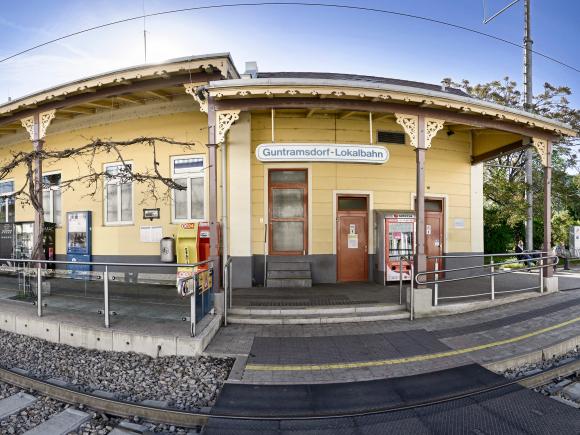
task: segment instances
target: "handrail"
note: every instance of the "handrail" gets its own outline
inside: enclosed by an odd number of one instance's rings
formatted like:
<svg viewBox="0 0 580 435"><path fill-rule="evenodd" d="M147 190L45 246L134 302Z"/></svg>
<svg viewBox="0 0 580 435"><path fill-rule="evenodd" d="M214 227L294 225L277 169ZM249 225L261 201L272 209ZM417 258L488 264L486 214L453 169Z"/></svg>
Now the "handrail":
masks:
<svg viewBox="0 0 580 435"><path fill-rule="evenodd" d="M444 258L442 259L451 258L473 258L496 257L512 257L524 254L549 254L549 252L543 251L525 251L521 253L509 253L487 254L479 254L457 255L449 255L429 256L425 257L428 259Z"/></svg>
<svg viewBox="0 0 580 435"><path fill-rule="evenodd" d="M495 267L514 263L528 263L526 270L539 269L539 289L542 294L544 291L544 268L549 267L555 267L559 262L559 258L557 255L536 251L540 256L513 261L507 261L495 263L493 259L494 256L504 257L509 256L514 256L514 254L479 254L460 256L455 255L447 256L432 256L426 258L435 259L435 270L418 272L413 276L412 284L423 285L434 285L433 300L433 305L437 307L439 299L459 299L464 298L490 295L493 301L497 293L509 293L537 289L537 287L531 287L519 289L506 290L497 292L495 290L495 276L513 273L518 270L495 271ZM442 283L454 282L486 277L490 277L490 292L466 295L439 297L439 285ZM447 269L439 269L439 259L452 258L471 258L492 257L491 263L474 266L468 266L459 268ZM465 271L483 268L491 268L489 273L474 275L463 277L439 279L440 274L451 272ZM427 275L434 275L434 280L427 280ZM537 263L533 266L529 264L530 260Z"/></svg>
<svg viewBox="0 0 580 435"><path fill-rule="evenodd" d="M507 274L516 272L518 269L500 272L487 273L482 275L473 275L466 277L452 278L440 280L428 281L418 281L419 276L423 276L435 274L440 274L450 272L468 270L479 268L491 267L494 266L532 261L553 259L557 261L551 264L545 264L528 267L524 269L533 269L551 267L558 264L559 258L553 254L549 256L541 257L537 257L533 259L527 259L501 263L493 263L477 266L471 266L463 268L449 269L443 269L439 270L418 272L415 276L415 280L416 284L432 284L457 281L483 277Z"/></svg>
<svg viewBox="0 0 580 435"><path fill-rule="evenodd" d="M507 261L498 263L489 263L484 265L472 266L467 266L462 268L446 269L440 269L432 271L425 271L420 273L425 275L432 274L438 274L450 272L461 271L466 270L479 269L485 267L499 266L508 264L528 262L529 261L535 261L541 259L557 258L557 255L549 255L551 256L539 257L535 257L531 259L527 259L511 261ZM454 258L452 257L436 257L439 258ZM487 273L485 276L489 276Z"/></svg>
<svg viewBox="0 0 580 435"><path fill-rule="evenodd" d="M213 260L206 260L199 262L187 264L177 263L129 263L107 262L97 262L75 261L53 260L18 259L10 258L0 258L0 261L11 262L39 263L44 264L66 264L83 265L106 266L133 267L196 267L213 262ZM0 267L5 267L5 265L0 265Z"/></svg>
<svg viewBox="0 0 580 435"><path fill-rule="evenodd" d="M34 263L37 273L37 313L38 317L42 317L42 271L41 264L68 264L79 265L104 266L103 277L103 286L105 327L110 328L109 309L109 267L142 267L165 268L169 267L182 268L191 268L193 272L191 276L182 277L178 279L176 284L179 293L187 281L194 280L193 288L193 292L190 296L190 332L193 337L196 333L196 301L195 268L203 265L210 264L210 270L213 271L213 260L206 260L199 262L189 264L177 263L128 263L106 262L71 261L55 260L16 259L12 258L0 258L0 261L7 262L11 262L15 264L22 263ZM1 264L0 270L6 270L6 264Z"/></svg>

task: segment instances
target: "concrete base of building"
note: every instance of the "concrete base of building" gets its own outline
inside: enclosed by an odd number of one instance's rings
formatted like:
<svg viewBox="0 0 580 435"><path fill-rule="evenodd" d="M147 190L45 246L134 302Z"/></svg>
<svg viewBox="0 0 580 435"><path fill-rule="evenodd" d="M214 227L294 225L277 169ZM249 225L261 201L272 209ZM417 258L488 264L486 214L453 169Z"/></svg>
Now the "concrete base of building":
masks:
<svg viewBox="0 0 580 435"><path fill-rule="evenodd" d="M544 280L544 291L548 293L556 292L559 290L558 281L558 277L554 276L550 277L545 277Z"/></svg>
<svg viewBox="0 0 580 435"><path fill-rule="evenodd" d="M63 322L41 317L32 317L5 310L0 313L0 329L10 332L42 339L55 343L104 351L131 352L146 354L152 357L171 356L185 356L196 357L202 354L220 328L222 321L222 315L208 316L198 324L198 334L194 337L182 335L175 336L150 335L147 330L133 327L129 329L113 328L99 328L88 326L82 320Z"/></svg>

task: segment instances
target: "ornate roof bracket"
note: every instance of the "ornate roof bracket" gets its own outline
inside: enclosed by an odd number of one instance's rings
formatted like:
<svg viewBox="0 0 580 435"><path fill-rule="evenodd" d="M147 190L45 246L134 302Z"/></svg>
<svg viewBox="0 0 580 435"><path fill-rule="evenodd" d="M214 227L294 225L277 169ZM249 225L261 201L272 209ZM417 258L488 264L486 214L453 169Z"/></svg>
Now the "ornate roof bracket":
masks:
<svg viewBox="0 0 580 435"><path fill-rule="evenodd" d="M225 137L230 128L239 118L240 110L229 110L225 111L216 111L216 121L217 126L216 133L216 143L220 144L225 142Z"/></svg>
<svg viewBox="0 0 580 435"><path fill-rule="evenodd" d="M405 132L410 137L410 145L417 149L418 145L419 123L419 116L413 115L395 113L396 122L402 126ZM432 118L425 118L425 148L430 148L432 140L436 135L438 131L442 129L445 121L440 119Z"/></svg>
<svg viewBox="0 0 580 435"><path fill-rule="evenodd" d="M417 149L418 145L418 116L414 115L409 115L405 114L395 113L395 118L396 122L402 126L405 132L410 138L410 145Z"/></svg>
<svg viewBox="0 0 580 435"><path fill-rule="evenodd" d="M549 166L548 165L548 145L546 140L537 138L533 138L532 140L532 144L538 153L541 159L542 165L545 167Z"/></svg>
<svg viewBox="0 0 580 435"><path fill-rule="evenodd" d="M43 112L38 115L38 124L35 123L35 115L21 119L21 124L27 131L31 141L43 140L46 134L46 131L55 116L55 109Z"/></svg>
<svg viewBox="0 0 580 435"><path fill-rule="evenodd" d="M440 119L430 118L425 118L426 142L426 148L430 148L432 139L436 136L437 132L443 128L445 121Z"/></svg>
<svg viewBox="0 0 580 435"><path fill-rule="evenodd" d="M199 104L201 112L208 113L208 95L207 91L203 90L201 86L194 84L188 83L184 84L185 92L193 97L195 101ZM200 98L202 93L206 98Z"/></svg>

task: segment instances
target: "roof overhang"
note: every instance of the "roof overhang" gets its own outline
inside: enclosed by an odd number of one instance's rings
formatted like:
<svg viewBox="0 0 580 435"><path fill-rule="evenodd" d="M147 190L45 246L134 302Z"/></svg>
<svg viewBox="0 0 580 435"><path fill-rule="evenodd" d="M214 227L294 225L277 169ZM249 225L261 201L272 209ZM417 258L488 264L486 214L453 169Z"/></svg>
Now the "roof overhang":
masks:
<svg viewBox="0 0 580 435"><path fill-rule="evenodd" d="M227 79L238 79L239 75L228 52L198 56L194 56L169 60L161 63L142 65L113 71L70 82L10 101L0 106L0 125L12 122L16 116L28 116L30 111L39 111L62 107L72 104L77 104L82 100L91 100L91 94L95 97L128 94L131 90L131 86L140 89L154 90L157 82L162 87L166 82L172 85L188 81L188 76L205 83L212 79L222 78ZM78 98L83 94L87 98ZM208 78L203 80L204 75Z"/></svg>
<svg viewBox="0 0 580 435"><path fill-rule="evenodd" d="M474 115L504 122L517 124L533 129L539 129L551 134L570 136L576 136L576 131L566 124L521 110L469 97L413 87L356 80L311 79L295 78L257 78L249 79L219 80L210 82L208 89L211 96L218 100L262 98L299 98L312 97L324 99L344 99L399 103L457 113ZM321 101L322 107L325 101Z"/></svg>

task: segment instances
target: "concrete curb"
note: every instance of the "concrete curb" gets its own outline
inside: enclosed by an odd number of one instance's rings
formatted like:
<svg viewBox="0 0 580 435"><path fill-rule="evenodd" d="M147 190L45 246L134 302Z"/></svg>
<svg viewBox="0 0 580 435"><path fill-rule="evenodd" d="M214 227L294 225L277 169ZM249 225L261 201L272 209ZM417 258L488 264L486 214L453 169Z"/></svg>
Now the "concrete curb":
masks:
<svg viewBox="0 0 580 435"><path fill-rule="evenodd" d="M489 370L499 373L511 368L518 367L527 364L534 364L551 357L564 354L580 346L580 335L567 339L544 348L540 349L504 360L485 364L482 365Z"/></svg>
<svg viewBox="0 0 580 435"><path fill-rule="evenodd" d="M10 313L0 313L0 329L9 332L41 339L55 343L103 351L131 352L142 353L152 357L169 356L186 356L195 357L200 356L210 342L217 333L222 323L221 315L213 316L209 323L196 337L178 336L156 336L148 335L145 331L141 332L91 327L86 327L72 323L51 321L36 317L25 317Z"/></svg>

